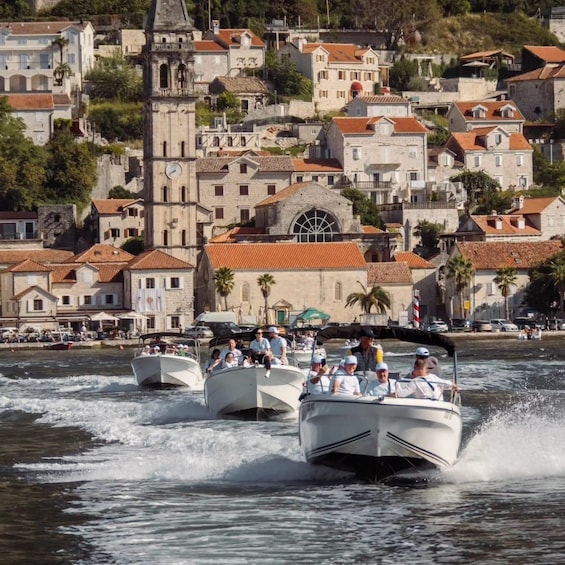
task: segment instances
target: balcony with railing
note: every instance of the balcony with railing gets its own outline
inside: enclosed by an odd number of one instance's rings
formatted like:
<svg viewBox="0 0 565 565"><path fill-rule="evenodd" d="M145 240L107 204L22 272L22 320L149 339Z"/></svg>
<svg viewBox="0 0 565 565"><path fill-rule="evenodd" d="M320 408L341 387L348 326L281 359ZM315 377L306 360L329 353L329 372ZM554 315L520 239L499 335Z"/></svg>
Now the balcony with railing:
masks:
<svg viewBox="0 0 565 565"><path fill-rule="evenodd" d="M33 232L0 232L0 240L6 241L27 240L33 240L40 239L40 233L37 231Z"/></svg>
<svg viewBox="0 0 565 565"><path fill-rule="evenodd" d="M352 181L348 179L344 178L338 181L333 187L341 189L349 188L353 188L362 191L375 191L384 190L389 191L392 187L392 181Z"/></svg>

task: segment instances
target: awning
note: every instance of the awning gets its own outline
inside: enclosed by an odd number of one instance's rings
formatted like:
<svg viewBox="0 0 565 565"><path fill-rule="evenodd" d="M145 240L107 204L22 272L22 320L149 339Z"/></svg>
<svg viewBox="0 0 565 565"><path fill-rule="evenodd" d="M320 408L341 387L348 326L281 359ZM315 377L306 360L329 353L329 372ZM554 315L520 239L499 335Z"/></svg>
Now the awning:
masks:
<svg viewBox="0 0 565 565"><path fill-rule="evenodd" d="M352 83L351 87L351 91L363 91L363 85L360 83L356 81Z"/></svg>
<svg viewBox="0 0 565 565"><path fill-rule="evenodd" d="M330 319L330 315L327 314L315 308L311 307L305 310L298 315L295 320L293 325L308 323L313 324L320 324Z"/></svg>

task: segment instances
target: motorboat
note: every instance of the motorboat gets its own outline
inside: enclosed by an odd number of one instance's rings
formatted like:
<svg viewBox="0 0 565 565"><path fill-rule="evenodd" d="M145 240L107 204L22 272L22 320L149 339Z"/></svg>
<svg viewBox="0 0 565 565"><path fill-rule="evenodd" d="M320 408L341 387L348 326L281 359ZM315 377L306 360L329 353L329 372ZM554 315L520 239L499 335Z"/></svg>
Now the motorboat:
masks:
<svg viewBox="0 0 565 565"><path fill-rule="evenodd" d="M313 355L317 355L327 360L327 354L324 348L319 346L314 347L315 341L315 334L319 328L312 328L308 330L307 335L293 333L292 337L286 336L288 345L287 356L291 364L301 367L306 367L310 365ZM305 332L305 328L301 328L301 332Z"/></svg>
<svg viewBox="0 0 565 565"><path fill-rule="evenodd" d="M203 391L204 381L200 363L200 346L198 340L192 339L173 332L159 332L140 335L140 345L131 363L132 368L138 385L162 388L179 386L186 387L196 391Z"/></svg>
<svg viewBox="0 0 565 565"><path fill-rule="evenodd" d="M517 340L541 340L542 336L542 330L539 328L532 329L528 328L523 328L517 335Z"/></svg>
<svg viewBox="0 0 565 565"><path fill-rule="evenodd" d="M216 416L222 416L257 419L288 418L297 417L300 403L299 398L302 392L305 379L303 371L298 367L291 365L274 364L268 369L262 364L251 364L246 361L243 365L215 369L206 379L204 385L205 402L209 410ZM250 351L241 344L251 340L254 336L254 332L243 332L237 335L238 346L247 360ZM210 348L227 343L232 336L221 336L210 341Z"/></svg>
<svg viewBox="0 0 565 565"><path fill-rule="evenodd" d="M337 395L326 392L305 396L299 409L299 441L307 462L353 472L365 479L376 481L399 472L422 467L446 468L454 464L457 459L461 441L462 425L459 393L453 392L448 400L435 400L386 396L372 396L367 393L374 373L358 374L361 386L362 396ZM445 349L453 359L453 381L457 381L457 360L454 341L442 334L408 328L370 326L371 330L378 341L392 339ZM352 339L359 336L360 326L326 327L317 334L317 342L323 344L332 339Z"/></svg>
<svg viewBox="0 0 565 565"><path fill-rule="evenodd" d="M72 348L73 342L69 340L70 341L62 341L56 342L49 344L44 345L42 349L51 350L69 350Z"/></svg>

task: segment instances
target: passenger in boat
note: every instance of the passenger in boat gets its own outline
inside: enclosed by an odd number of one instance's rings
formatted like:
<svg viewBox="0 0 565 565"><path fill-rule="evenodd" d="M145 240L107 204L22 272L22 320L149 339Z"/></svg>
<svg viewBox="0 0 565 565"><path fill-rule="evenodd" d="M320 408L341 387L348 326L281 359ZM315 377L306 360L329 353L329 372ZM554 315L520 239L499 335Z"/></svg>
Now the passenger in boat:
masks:
<svg viewBox="0 0 565 565"><path fill-rule="evenodd" d="M343 370L339 369L335 374L332 391L334 394L343 395L352 395L357 396L361 395L359 381L355 373L357 366L357 358L353 355L349 355L345 357Z"/></svg>
<svg viewBox="0 0 565 565"><path fill-rule="evenodd" d="M222 351L220 358L224 361L228 353L233 353L234 358L238 364L241 364L243 360L243 356L241 351L237 347L235 339L231 338L228 342L228 348Z"/></svg>
<svg viewBox="0 0 565 565"><path fill-rule="evenodd" d="M270 351L271 347L270 346L269 340L264 337L262 331L259 327L255 332L255 339L251 341L249 346L251 350L252 361L262 364L264 363L266 354Z"/></svg>
<svg viewBox="0 0 565 565"><path fill-rule="evenodd" d="M157 345L151 349L151 355L160 355L161 353L160 347Z"/></svg>
<svg viewBox="0 0 565 565"><path fill-rule="evenodd" d="M222 368L227 368L238 367L239 363L235 357L234 353L231 351L229 351L224 358Z"/></svg>
<svg viewBox="0 0 565 565"><path fill-rule="evenodd" d="M149 356L151 353L151 348L149 345L145 345L140 353L140 355L145 356Z"/></svg>
<svg viewBox="0 0 565 565"><path fill-rule="evenodd" d="M307 392L316 394L328 392L330 387L330 379L326 368L322 365L323 359L321 356L316 354L312 357L311 366L307 376Z"/></svg>
<svg viewBox="0 0 565 565"><path fill-rule="evenodd" d="M272 354L275 358L280 359L282 364L288 364L287 357L287 343L286 339L279 335L278 329L273 326L269 328L270 340L270 346Z"/></svg>
<svg viewBox="0 0 565 565"><path fill-rule="evenodd" d="M220 349L215 348L212 352L210 359L206 363L204 368L206 373L209 375L213 371L221 366L222 362L220 358Z"/></svg>
<svg viewBox="0 0 565 565"><path fill-rule="evenodd" d="M375 371L379 358L382 354L382 348L379 355L379 347L373 345L374 335L370 328L362 328L360 335L360 340L358 345L351 348L350 355L354 355L357 359L357 371Z"/></svg>
<svg viewBox="0 0 565 565"><path fill-rule="evenodd" d="M396 390L396 396L399 398L412 398L438 400L443 400L443 390L451 390L458 391L459 389L457 384L451 381L443 379L434 373L430 373L428 363L430 356L428 349L424 347L418 347L415 352L416 358L413 369L409 374L407 379L401 379L397 381Z"/></svg>
<svg viewBox="0 0 565 565"><path fill-rule="evenodd" d="M389 369L387 363L382 362L382 363L377 364L376 369L377 381L370 381L370 387L367 393L372 396L395 396L396 384L396 379L389 379Z"/></svg>

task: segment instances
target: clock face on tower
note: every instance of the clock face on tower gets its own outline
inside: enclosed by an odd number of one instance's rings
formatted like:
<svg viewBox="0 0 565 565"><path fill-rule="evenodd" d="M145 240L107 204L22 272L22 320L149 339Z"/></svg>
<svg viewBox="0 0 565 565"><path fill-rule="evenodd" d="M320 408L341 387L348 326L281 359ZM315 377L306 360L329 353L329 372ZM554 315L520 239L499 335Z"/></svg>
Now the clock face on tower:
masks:
<svg viewBox="0 0 565 565"><path fill-rule="evenodd" d="M175 162L171 163L170 163L166 166L165 173L168 177L172 179L180 177L182 173L182 168L180 164Z"/></svg>

